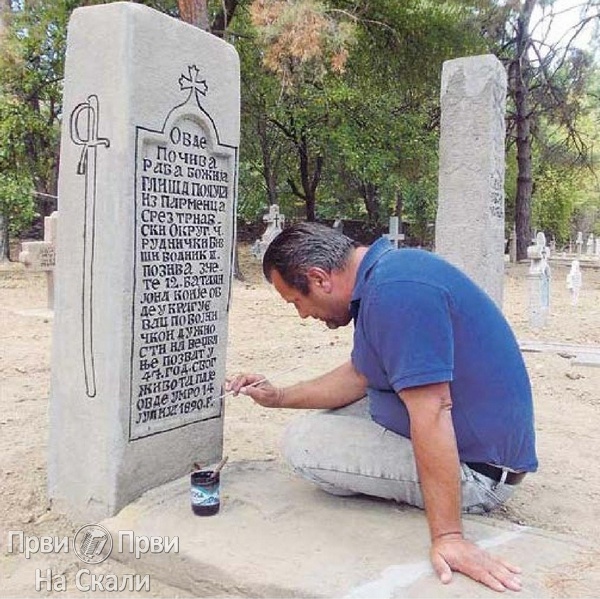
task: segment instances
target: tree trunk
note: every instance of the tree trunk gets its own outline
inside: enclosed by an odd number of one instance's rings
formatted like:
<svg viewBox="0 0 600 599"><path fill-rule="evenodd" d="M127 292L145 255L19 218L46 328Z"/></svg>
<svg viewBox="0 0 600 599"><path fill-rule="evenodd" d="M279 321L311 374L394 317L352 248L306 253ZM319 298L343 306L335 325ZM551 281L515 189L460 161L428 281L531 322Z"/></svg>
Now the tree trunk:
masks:
<svg viewBox="0 0 600 599"><path fill-rule="evenodd" d="M179 11L181 20L191 24L205 31L211 32L211 26L208 14L207 0L178 0ZM218 37L222 37L229 21L233 15L238 4L238 0L227 0L224 4L224 9L217 16L213 25L214 34ZM239 256L237 240L234 240L235 246L233 264L232 265L234 276L237 280L244 281L245 279L239 265Z"/></svg>
<svg viewBox="0 0 600 599"><path fill-rule="evenodd" d="M275 168L273 168L271 151L267 129L267 120L263 113L257 118L257 129L263 164L263 172L269 205L278 204L277 181L277 173Z"/></svg>
<svg viewBox="0 0 600 599"><path fill-rule="evenodd" d="M402 220L403 216L403 203L404 203L402 191L397 191L395 197L396 203L395 212L395 216L397 216L399 220L399 233L403 232Z"/></svg>
<svg viewBox="0 0 600 599"><path fill-rule="evenodd" d="M304 197L307 221L312 222L316 221L316 190L320 180L323 163L322 156L316 156L314 168L311 177L310 159L308 143L306 136L302 135L298 148L300 163L300 175Z"/></svg>
<svg viewBox="0 0 600 599"><path fill-rule="evenodd" d="M529 68L527 53L530 41L529 29L532 12L537 0L526 0L517 21L516 44L516 56L509 68L509 78L510 84L514 91L516 118L516 127L517 137L516 141L518 170L517 187L515 202L515 222L517 241L517 261L527 258L527 249L531 239L531 201L533 185L532 177L531 148L530 115L528 110L529 86Z"/></svg>
<svg viewBox="0 0 600 599"><path fill-rule="evenodd" d="M227 28L233 17L240 0L225 0L222 4L223 8L218 12L213 21L211 30L214 35L223 38Z"/></svg>
<svg viewBox="0 0 600 599"><path fill-rule="evenodd" d="M10 261L9 233L8 226L8 219L2 215L0 215L0 263Z"/></svg>
<svg viewBox="0 0 600 599"><path fill-rule="evenodd" d="M210 26L208 14L207 0L178 0L180 19L205 31L210 31Z"/></svg>
<svg viewBox="0 0 600 599"><path fill-rule="evenodd" d="M376 185L369 182L361 182L361 189L368 217L368 220L371 225L379 223L380 217L380 204L379 191Z"/></svg>

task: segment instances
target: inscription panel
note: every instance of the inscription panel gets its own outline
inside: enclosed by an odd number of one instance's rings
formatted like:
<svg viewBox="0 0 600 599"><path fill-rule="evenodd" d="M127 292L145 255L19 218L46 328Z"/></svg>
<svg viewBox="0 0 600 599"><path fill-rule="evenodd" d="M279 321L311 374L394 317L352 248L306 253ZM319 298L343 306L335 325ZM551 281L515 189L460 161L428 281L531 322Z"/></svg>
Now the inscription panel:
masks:
<svg viewBox="0 0 600 599"><path fill-rule="evenodd" d="M225 351L219 351L220 342L225 342L231 265L232 219L234 205L235 157L232 149L214 144L205 125L196 118L184 116L167 125L163 134L137 128L134 291L132 321L131 396L130 439L136 439L219 416L221 412L221 384L225 374Z"/></svg>

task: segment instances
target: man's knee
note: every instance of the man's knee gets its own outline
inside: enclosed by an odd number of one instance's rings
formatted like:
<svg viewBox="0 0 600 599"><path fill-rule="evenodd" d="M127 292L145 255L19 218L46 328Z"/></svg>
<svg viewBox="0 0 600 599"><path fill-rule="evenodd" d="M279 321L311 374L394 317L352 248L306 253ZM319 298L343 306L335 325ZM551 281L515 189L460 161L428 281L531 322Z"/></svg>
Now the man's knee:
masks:
<svg viewBox="0 0 600 599"><path fill-rule="evenodd" d="M318 427L317 419L314 414L309 414L293 419L287 426L284 432L282 440L282 452L284 457L290 465L296 469L301 469L312 466L315 459L314 452L314 447L319 445L318 440L315 438L318 433Z"/></svg>

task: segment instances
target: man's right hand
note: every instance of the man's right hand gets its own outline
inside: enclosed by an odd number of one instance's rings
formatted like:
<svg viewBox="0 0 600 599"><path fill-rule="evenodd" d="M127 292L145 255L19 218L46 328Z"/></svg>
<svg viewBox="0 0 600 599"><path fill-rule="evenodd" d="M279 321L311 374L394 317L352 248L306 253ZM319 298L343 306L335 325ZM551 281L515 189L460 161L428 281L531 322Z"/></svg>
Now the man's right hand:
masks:
<svg viewBox="0 0 600 599"><path fill-rule="evenodd" d="M257 374L239 374L231 377L226 380L226 392L232 392L236 396L241 393L250 397L257 403L264 407L282 407L283 397L283 389L272 385L263 375Z"/></svg>

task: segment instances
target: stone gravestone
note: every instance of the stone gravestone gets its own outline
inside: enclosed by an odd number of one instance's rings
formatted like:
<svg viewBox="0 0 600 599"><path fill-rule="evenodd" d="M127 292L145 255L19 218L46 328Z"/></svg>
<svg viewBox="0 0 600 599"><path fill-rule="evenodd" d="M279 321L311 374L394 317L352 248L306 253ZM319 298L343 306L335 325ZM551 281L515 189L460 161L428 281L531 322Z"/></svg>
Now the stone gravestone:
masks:
<svg viewBox="0 0 600 599"><path fill-rule="evenodd" d="M576 251L579 257L580 255L581 257L583 242L583 234L580 230L577 234L575 245L576 245Z"/></svg>
<svg viewBox="0 0 600 599"><path fill-rule="evenodd" d="M549 256L549 250L546 244L546 239L543 231L537 234L535 244L529 247L527 253L531 261L530 268L527 276L529 285L529 322L532 327L541 327L545 325L548 317L550 305L550 286L551 274L548 262Z"/></svg>
<svg viewBox="0 0 600 599"><path fill-rule="evenodd" d="M268 214L263 216L263 221L267 223L267 227L260 240L257 240L253 245L250 252L258 259L262 261L262 259L267 248L270 244L282 231L285 220L285 216L280 213L277 203L270 206Z"/></svg>
<svg viewBox="0 0 600 599"><path fill-rule="evenodd" d="M190 472L193 463L211 464L222 456L223 400L235 216L239 130L239 62L234 48L213 35L141 5L123 2L75 9L69 22L66 64L60 178L60 219L57 248L56 298L50 414L49 493L55 503L85 521L109 517L146 490Z"/></svg>
<svg viewBox="0 0 600 599"><path fill-rule="evenodd" d="M593 234L590 234L587 241L586 246L586 251L587 255L592 256L594 253L594 238Z"/></svg>
<svg viewBox="0 0 600 599"><path fill-rule="evenodd" d="M341 234L343 234L344 228L344 223L342 218L341 217L337 217L334 221L332 228L335 231Z"/></svg>
<svg viewBox="0 0 600 599"><path fill-rule="evenodd" d="M595 242L595 255L600 257L600 237L596 237Z"/></svg>
<svg viewBox="0 0 600 599"><path fill-rule="evenodd" d="M391 216L389 220L389 233L384 236L391 241L396 248L399 248L400 242L404 241L405 237L399 230L399 217L395 216Z"/></svg>
<svg viewBox="0 0 600 599"><path fill-rule="evenodd" d="M580 264L578 260L573 260L571 264L570 270L566 278L567 288L570 292L571 296L571 301L572 305L577 305L580 291L582 286L582 275L580 267Z"/></svg>
<svg viewBox="0 0 600 599"><path fill-rule="evenodd" d="M463 270L488 293L498 305L502 306L504 267L504 188L505 160L504 156L505 124L506 72L500 61L491 54L446 61L443 66L441 90L441 121L439 175L439 191L435 246L438 253Z"/></svg>
<svg viewBox="0 0 600 599"><path fill-rule="evenodd" d="M54 306L54 279L56 235L58 220L58 212L54 211L50 216L44 218L44 241L23 242L21 245L21 251L19 255L19 262L23 263L26 269L34 272L39 271L45 271L47 278L47 306L49 310L53 310Z"/></svg>

